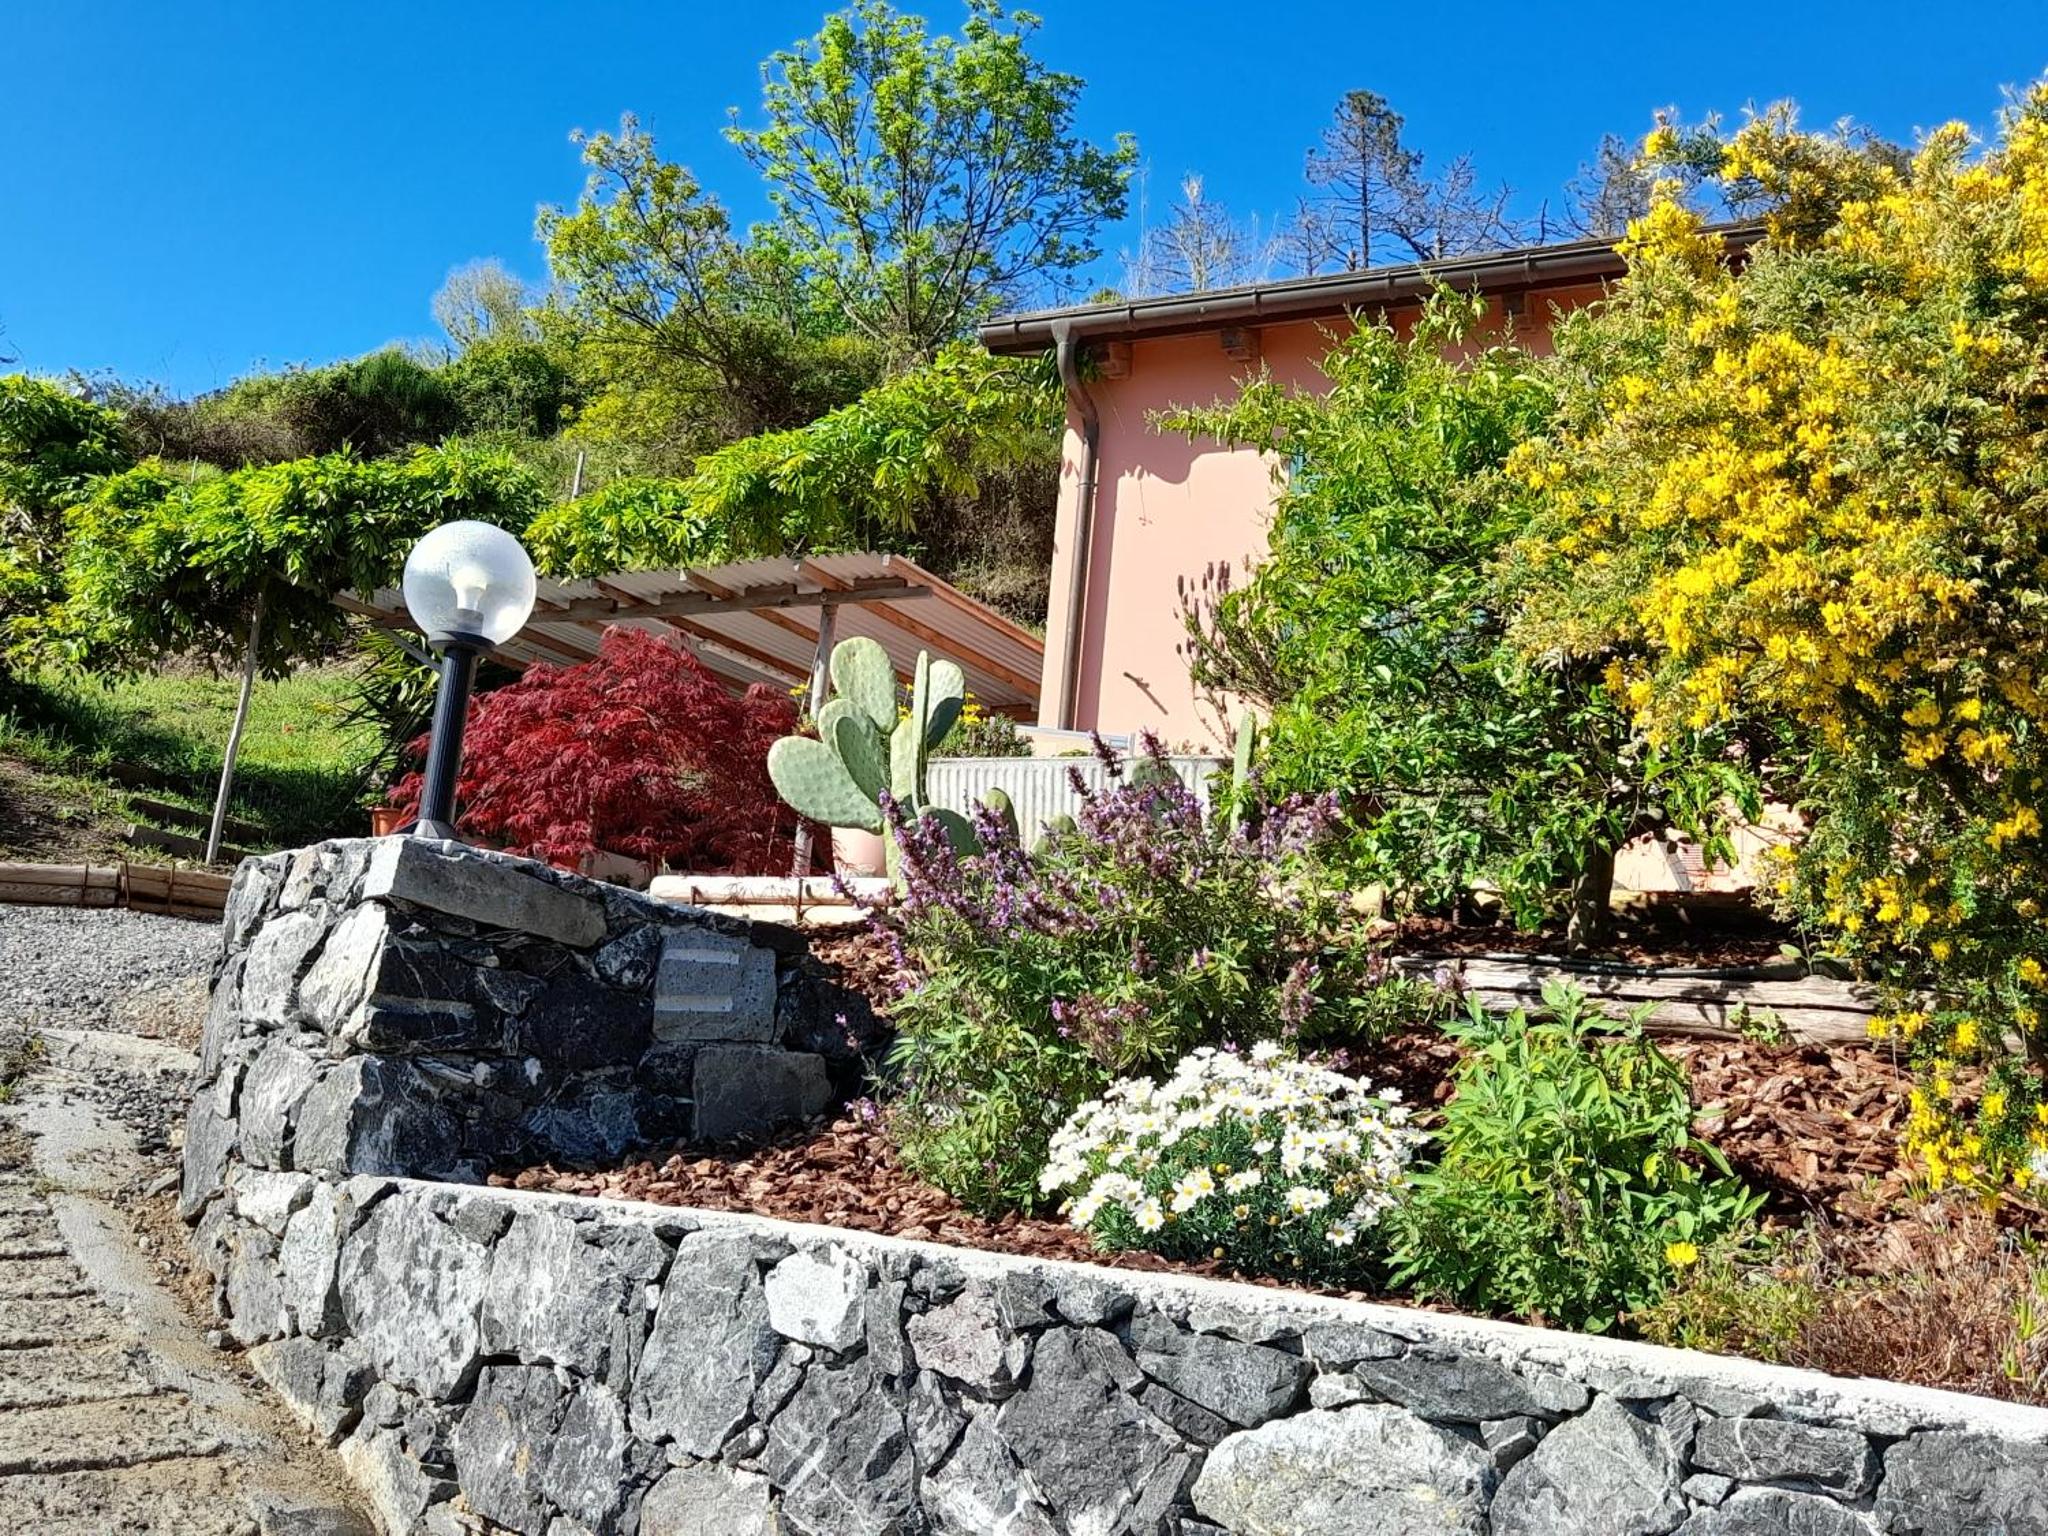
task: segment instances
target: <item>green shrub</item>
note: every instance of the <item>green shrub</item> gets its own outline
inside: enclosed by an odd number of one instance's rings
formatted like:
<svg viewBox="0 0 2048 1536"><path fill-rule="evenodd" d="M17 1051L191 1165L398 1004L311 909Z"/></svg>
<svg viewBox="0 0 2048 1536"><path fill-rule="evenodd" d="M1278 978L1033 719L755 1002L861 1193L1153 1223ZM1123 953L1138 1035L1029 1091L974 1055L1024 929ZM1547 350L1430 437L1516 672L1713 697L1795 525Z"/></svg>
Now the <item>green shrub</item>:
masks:
<svg viewBox="0 0 2048 1536"><path fill-rule="evenodd" d="M1077 829L1028 856L1000 817L977 817L982 853L956 856L932 822L902 830L904 897L886 918L914 983L891 1012L898 1031L890 1124L908 1168L980 1209L1000 1210L1033 1204L1049 1138L1071 1110L1122 1075L1166 1066L1199 1043L1355 1034L1384 962L1349 935L1343 890L1325 876L1311 851L1329 828L1331 809L1319 801L1276 812L1244 829L1221 824L1162 766L1141 764L1128 781L1085 802Z"/></svg>
<svg viewBox="0 0 2048 1536"><path fill-rule="evenodd" d="M1468 1047L1439 1131L1437 1164L1415 1176L1416 1196L1396 1217L1396 1282L1480 1310L1532 1316L1594 1332L1612 1329L1621 1314L1646 1308L1664 1293L1675 1271L1696 1263L1701 1249L1748 1223L1761 1204L1713 1149L1694 1137L1685 1074L1633 1025L1617 1028L1573 989L1551 984L1543 992L1548 1017L1533 1023L1522 1010L1496 1017L1473 1005L1467 1022L1446 1027Z"/></svg>
<svg viewBox="0 0 2048 1536"><path fill-rule="evenodd" d="M1758 1253L1756 1244L1739 1234L1706 1247L1695 1264L1685 1267L1661 1297L1628 1319L1631 1330L1651 1342L1681 1348L1740 1355L1775 1363L1795 1357L1803 1331L1821 1309L1822 1298L1812 1266L1792 1262L1789 1253Z"/></svg>
<svg viewBox="0 0 2048 1536"><path fill-rule="evenodd" d="M1405 1191L1405 1168L1418 1140L1394 1091L1374 1095L1368 1082L1285 1056L1278 1045L1266 1041L1244 1056L1203 1047L1183 1058L1165 1083L1126 1078L1076 1111L1053 1139L1040 1190L1070 1195L1061 1209L1104 1249L1146 1249L1181 1260L1224 1260L1241 1270L1332 1284L1353 1283L1368 1275L1380 1251L1377 1228Z"/></svg>

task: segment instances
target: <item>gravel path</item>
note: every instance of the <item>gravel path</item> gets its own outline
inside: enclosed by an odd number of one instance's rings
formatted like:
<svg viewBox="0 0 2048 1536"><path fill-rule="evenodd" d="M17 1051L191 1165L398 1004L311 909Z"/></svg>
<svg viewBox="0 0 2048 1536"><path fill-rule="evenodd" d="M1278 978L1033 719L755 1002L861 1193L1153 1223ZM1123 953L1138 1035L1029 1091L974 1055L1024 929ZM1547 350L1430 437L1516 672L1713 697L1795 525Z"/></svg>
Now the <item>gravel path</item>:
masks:
<svg viewBox="0 0 2048 1536"><path fill-rule="evenodd" d="M220 932L217 924L116 909L98 910L0 904L0 1025L112 1030L193 1045L204 1014L207 982Z"/></svg>

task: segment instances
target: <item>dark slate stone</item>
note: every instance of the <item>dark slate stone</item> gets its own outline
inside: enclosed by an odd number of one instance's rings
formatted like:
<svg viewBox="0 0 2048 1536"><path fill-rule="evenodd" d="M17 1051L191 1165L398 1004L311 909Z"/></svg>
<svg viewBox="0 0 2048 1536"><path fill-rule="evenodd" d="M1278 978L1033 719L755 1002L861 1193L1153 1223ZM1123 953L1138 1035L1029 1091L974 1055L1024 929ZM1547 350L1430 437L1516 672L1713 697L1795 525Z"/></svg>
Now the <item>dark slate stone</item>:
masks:
<svg viewBox="0 0 2048 1536"><path fill-rule="evenodd" d="M1721 1506L1696 1513L1678 1528L1677 1536L1865 1536L1870 1528L1857 1516L1828 1498L1779 1489L1739 1489Z"/></svg>
<svg viewBox="0 0 2048 1536"><path fill-rule="evenodd" d="M1101 1364L1101 1351L1089 1349L1077 1329L1060 1328L1047 1331L1037 1342L1031 1373L1022 1389L998 1409L996 1424L1018 1463L1031 1469L1033 1478L1056 1518L1068 1529L1113 1532L1123 1528L1151 1479L1181 1451L1172 1433L1115 1382Z"/></svg>
<svg viewBox="0 0 2048 1536"><path fill-rule="evenodd" d="M461 1146L461 1120L429 1086L427 1077L403 1060L371 1055L353 1057L331 1066L301 1102L293 1143L293 1166L307 1171L370 1174L476 1182L484 1170Z"/></svg>
<svg viewBox="0 0 2048 1536"><path fill-rule="evenodd" d="M1150 1382L1137 1393L1140 1403L1192 1443L1204 1447L1212 1447L1231 1431L1232 1425L1220 1416L1182 1397L1157 1382Z"/></svg>
<svg viewBox="0 0 2048 1536"><path fill-rule="evenodd" d="M1295 1402L1309 1374L1309 1366L1298 1357L1261 1345L1244 1343L1216 1335L1190 1333L1159 1314L1148 1312L1135 1317L1131 1330L1138 1365L1145 1373L1191 1401L1243 1427L1253 1427L1285 1411Z"/></svg>
<svg viewBox="0 0 2048 1536"><path fill-rule="evenodd" d="M1744 1482L1798 1482L1856 1497L1868 1491L1875 1481L1877 1458L1867 1439L1857 1431L1766 1419L1743 1418L1707 1420L1698 1430L1691 1457L1696 1466Z"/></svg>
<svg viewBox="0 0 2048 1536"><path fill-rule="evenodd" d="M654 925L641 925L597 949L592 959L598 977L608 985L633 992L645 991L652 984L661 955L665 936L664 930Z"/></svg>
<svg viewBox="0 0 2048 1536"><path fill-rule="evenodd" d="M536 998L546 990L546 983L539 978L495 964L477 967L473 974L475 996L506 1017L516 1019L522 1017Z"/></svg>
<svg viewBox="0 0 2048 1536"><path fill-rule="evenodd" d="M815 1366L770 1425L760 1463L782 1494L784 1513L801 1528L834 1533L906 1531L918 1529L916 1461L904 1408L886 1389L873 1363L864 1354L841 1366Z"/></svg>
<svg viewBox="0 0 2048 1536"><path fill-rule="evenodd" d="M545 1449L539 1478L548 1498L595 1536L616 1536L628 1528L627 1513L641 1487L663 1463L659 1451L630 1435L625 1407L615 1393L600 1387L583 1385L572 1393Z"/></svg>
<svg viewBox="0 0 2048 1536"><path fill-rule="evenodd" d="M1354 1367L1354 1377L1373 1396L1399 1404L1430 1420L1472 1423L1542 1413L1543 1406L1521 1377L1482 1357L1439 1358L1412 1353L1395 1359L1363 1359Z"/></svg>
<svg viewBox="0 0 2048 1536"><path fill-rule="evenodd" d="M2048 1536L2048 1444L2022 1445L1964 1432L1943 1431L1918 1434L1891 1446L1884 1455L1884 1475L1875 1509L1883 1531L1907 1536Z"/></svg>
<svg viewBox="0 0 2048 1536"><path fill-rule="evenodd" d="M346 1033L351 1044L373 1052L410 1053L468 1052L496 1054L511 1047L511 1024L487 1007L481 1008L469 1003L437 1000L402 1001L379 998L363 1004L348 1021Z"/></svg>
<svg viewBox="0 0 2048 1536"><path fill-rule="evenodd" d="M662 1134L663 1121L658 1106L669 1101L655 1101L629 1087L600 1083L586 1085L562 1100L536 1106L522 1117L520 1127L535 1156L545 1160L593 1163L609 1160ZM642 1124L642 1113L655 1108L652 1125Z"/></svg>
<svg viewBox="0 0 2048 1536"><path fill-rule="evenodd" d="M635 998L597 984L573 971L554 978L531 1002L519 1022L519 1050L552 1066L577 1071L627 1065L640 1059L652 1043L652 1005L644 998Z"/></svg>

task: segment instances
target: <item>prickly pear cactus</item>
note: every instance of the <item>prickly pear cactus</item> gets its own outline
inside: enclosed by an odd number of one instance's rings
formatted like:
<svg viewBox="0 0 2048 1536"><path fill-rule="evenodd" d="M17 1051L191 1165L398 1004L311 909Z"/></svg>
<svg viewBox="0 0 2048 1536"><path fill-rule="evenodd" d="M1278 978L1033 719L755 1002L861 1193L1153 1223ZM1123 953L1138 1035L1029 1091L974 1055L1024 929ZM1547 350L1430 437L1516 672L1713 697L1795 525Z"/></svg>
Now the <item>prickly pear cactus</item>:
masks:
<svg viewBox="0 0 2048 1536"><path fill-rule="evenodd" d="M961 668L949 661L934 662L921 651L915 670L909 712L899 717L896 679L885 649L871 638L857 637L836 644L827 664L835 695L816 711L819 738L787 737L773 744L766 759L771 779L782 799L807 818L827 825L890 834L879 803L885 790L912 819L935 816L956 848L970 852L977 846L970 824L956 813L928 805L926 774L930 750L947 736L964 707L965 681ZM898 873L898 851L893 834L887 836L888 865L893 879Z"/></svg>

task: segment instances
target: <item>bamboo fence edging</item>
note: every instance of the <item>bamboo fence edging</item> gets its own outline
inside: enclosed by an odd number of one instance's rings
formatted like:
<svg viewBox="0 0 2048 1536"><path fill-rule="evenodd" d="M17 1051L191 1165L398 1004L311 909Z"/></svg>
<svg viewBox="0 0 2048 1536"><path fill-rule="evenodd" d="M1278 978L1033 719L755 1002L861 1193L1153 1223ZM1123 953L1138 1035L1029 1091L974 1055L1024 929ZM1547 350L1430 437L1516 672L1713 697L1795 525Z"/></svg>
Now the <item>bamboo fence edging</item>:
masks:
<svg viewBox="0 0 2048 1536"><path fill-rule="evenodd" d="M232 876L225 873L125 862L110 866L0 863L0 903L105 909L116 907L203 920L217 919L224 909Z"/></svg>

